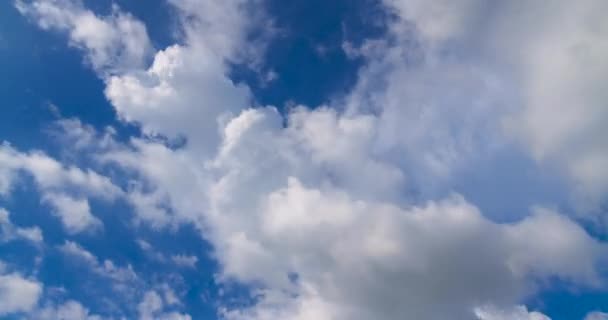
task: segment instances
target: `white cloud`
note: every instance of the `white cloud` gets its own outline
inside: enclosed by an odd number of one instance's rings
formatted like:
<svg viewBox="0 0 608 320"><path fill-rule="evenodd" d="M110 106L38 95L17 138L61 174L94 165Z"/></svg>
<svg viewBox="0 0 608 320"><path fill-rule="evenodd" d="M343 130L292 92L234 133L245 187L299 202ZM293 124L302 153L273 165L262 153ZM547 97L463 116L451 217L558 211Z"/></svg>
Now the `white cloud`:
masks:
<svg viewBox="0 0 608 320"><path fill-rule="evenodd" d="M168 260L167 259L164 254L155 250L155 248L148 242L142 239L137 239L136 242L142 251L149 257L157 261L161 262L165 262Z"/></svg>
<svg viewBox="0 0 608 320"><path fill-rule="evenodd" d="M75 242L67 241L58 248L63 254L74 262L79 263L89 269L95 277L91 277L96 281L109 282L114 292L120 297L116 301L116 297L110 298L113 303L117 303L118 308L132 312L136 312L141 320L161 319L176 320L190 320L191 316L177 311L183 304L180 300L180 295L176 293L169 283L156 283L157 280L151 280L137 274L131 265L119 266L109 259L102 260ZM77 312L88 315L87 320L93 320L102 319L98 316L89 314L87 309L77 303L71 303L67 311ZM51 307L47 313L54 315L61 310L59 306ZM176 273L171 273L168 277L175 277Z"/></svg>
<svg viewBox="0 0 608 320"><path fill-rule="evenodd" d="M131 266L121 267L116 266L113 261L108 259L101 261L93 254L76 243L71 241L67 241L59 247L59 250L67 256L73 257L83 262L96 274L107 279L115 281L115 289L120 290L129 284L137 281L138 277Z"/></svg>
<svg viewBox="0 0 608 320"><path fill-rule="evenodd" d="M27 153L19 152L8 144L4 142L0 147L0 165L9 176L5 176L5 181L11 181L7 185L8 191L18 177L19 172L26 172L32 176L39 189L44 192L50 192L64 190L68 190L73 193L83 195L90 195L101 199L110 200L114 199L120 195L122 191L110 181L110 179L91 170L84 170L74 166L67 166L39 151L35 151Z"/></svg>
<svg viewBox="0 0 608 320"><path fill-rule="evenodd" d="M171 256L171 260L177 265L183 267L195 268L196 264L198 261L198 257L192 255L188 255L178 254L177 255L173 255Z"/></svg>
<svg viewBox="0 0 608 320"><path fill-rule="evenodd" d="M224 75L227 70L224 59L208 49L204 42L183 46L175 45L158 52L151 67L143 72L130 73L110 78L106 90L106 95L112 103L121 119L140 124L146 132L167 135L171 137L186 136L189 144L204 151L212 150L217 140L217 119L248 106L250 95L248 88L234 84Z"/></svg>
<svg viewBox="0 0 608 320"><path fill-rule="evenodd" d="M93 126L83 123L77 118L60 118L53 123L47 131L48 134L60 143L72 146L67 150L63 150L64 153L74 156L90 150L109 149L117 147L115 139L116 132L114 128L110 126L106 127L100 135Z"/></svg>
<svg viewBox="0 0 608 320"><path fill-rule="evenodd" d="M411 27L416 32L420 33L427 45L434 46L453 39L464 36L470 32L475 22L474 18L483 7L483 1L477 0L469 0L457 2L446 0L425 1L421 0L384 0L385 4L390 7L395 9L400 16L404 20L414 23ZM400 24L393 27L407 28L407 26Z"/></svg>
<svg viewBox="0 0 608 320"><path fill-rule="evenodd" d="M172 320L190 320L192 319L190 315L180 313L176 312L170 312L164 311L165 306L167 302L163 301L163 297L155 291L149 291L144 294L143 300L138 304L139 319L142 320L163 319Z"/></svg>
<svg viewBox="0 0 608 320"><path fill-rule="evenodd" d="M152 319L152 314L156 313L162 309L163 305L162 299L160 295L153 291L151 291L146 293L141 301L138 306L138 310L141 320L147 320Z"/></svg>
<svg viewBox="0 0 608 320"><path fill-rule="evenodd" d="M201 216L205 219L206 237L212 241L223 268L223 277L264 284L261 302L248 310L224 310L226 317L237 319L301 319L311 318L389 319L398 314L410 314L429 319L440 319L448 315L456 319L471 317L473 308L482 301L516 303L521 296L535 290L531 278L541 279L557 277L580 284L596 285L595 263L605 249L573 222L547 209L536 209L531 217L513 225L496 224L484 218L476 208L459 197L415 207L400 203L395 195L386 195L402 182L400 178L375 181L373 173L365 174L366 166L398 172L392 165L376 160L356 142L365 144L374 122L366 117L342 118L333 111L324 109L312 111L300 108L292 114L288 128L281 128L279 115L272 109L247 110L226 124L218 157L205 168L191 160L188 148L173 151L150 142L138 141L136 154L119 153L107 156L138 169L171 200L177 219L200 223ZM208 188L198 180L207 169L217 177ZM191 204L192 194L208 192L208 199L197 197L196 205ZM170 176L157 168L175 168L177 175ZM360 165L338 167L339 162L359 161ZM298 283L292 283L287 276L292 272L298 274ZM540 231L548 237L530 242Z"/></svg>
<svg viewBox="0 0 608 320"><path fill-rule="evenodd" d="M509 259L509 265L512 271L519 273L523 267L524 272L538 273L550 273L560 277L578 282L594 282L599 285L601 281L596 273L596 266L591 262L594 256L598 258L603 257L606 253L606 247L598 245L583 228L568 218L549 209L538 207L533 209L533 214L507 229L507 233L511 243L513 255ZM587 252L579 252L584 246Z"/></svg>
<svg viewBox="0 0 608 320"><path fill-rule="evenodd" d="M171 263L178 267L191 268L195 268L198 261L198 257L194 255L178 254L174 254L170 256L166 256L161 252L157 251L150 243L139 238L136 242L142 251L150 258L163 263Z"/></svg>
<svg viewBox="0 0 608 320"><path fill-rule="evenodd" d="M42 243L43 241L43 236L42 232L40 228L36 226L37 227L19 228L16 231L16 232L18 236L24 239L26 239L35 243Z"/></svg>
<svg viewBox="0 0 608 320"><path fill-rule="evenodd" d="M17 314L24 316L23 319L29 319L52 320L58 319L65 320L102 320L101 316L90 314L89 310L77 301L69 300L60 304L56 304L46 301L42 307L40 301L44 301L43 293L44 285L40 282L34 279L23 277L20 273L14 272L7 272L7 268L4 263L0 260L0 316L12 315ZM83 258L90 259L95 259L89 254L84 254ZM83 251L82 248L73 249ZM52 288L46 290L47 294Z"/></svg>
<svg viewBox="0 0 608 320"><path fill-rule="evenodd" d="M180 0L170 1L178 10L184 36L184 44L170 46L155 53L151 67L146 65L146 57L152 52L144 24L115 6L111 15L102 17L85 8L80 0L64 0L60 1L38 0L30 3L16 1L16 6L21 13L35 21L41 28L60 31L69 34L71 44L84 50L87 58L103 79L107 82L106 95L113 104L121 119L140 124L147 133L164 134L173 137L188 135L190 142L208 151L216 141L218 117L247 107L251 96L247 87L235 84L225 75L228 71L227 61L244 61L252 63L256 62L265 43L258 42L250 47L248 29L254 21L269 21L261 18L260 10L249 10L248 2L239 0L223 1L202 1Z"/></svg>
<svg viewBox="0 0 608 320"><path fill-rule="evenodd" d="M608 319L608 313L601 312L597 311L594 311L587 314L584 320L604 320Z"/></svg>
<svg viewBox="0 0 608 320"><path fill-rule="evenodd" d="M264 50L264 43L255 42L255 43L248 42L250 28L259 27L258 23L265 27L271 26L268 20L264 21L264 11L253 6L262 4L262 2L255 0L202 1L198 0L170 0L170 3L180 10L183 28L190 46L204 46L212 53L233 61L258 59L258 55Z"/></svg>
<svg viewBox="0 0 608 320"><path fill-rule="evenodd" d="M102 320L101 316L90 314L90 311L80 303L73 300L69 300L57 306L50 305L40 309L33 312L31 316L36 319L43 320L54 320L58 319L65 320Z"/></svg>
<svg viewBox="0 0 608 320"><path fill-rule="evenodd" d="M2 316L13 313L30 311L36 306L42 293L43 285L36 281L24 277L17 273L11 273L7 274L0 274L0 316Z"/></svg>
<svg viewBox="0 0 608 320"><path fill-rule="evenodd" d="M608 114L606 103L608 96L601 84L608 81L608 64L604 58L608 53L608 23L600 13L608 9L608 4L603 1L588 0L580 2L560 1L544 12L540 19L532 13L546 10L536 5L516 22L533 27L520 38L509 37L507 45L519 48L519 54L511 53L521 60L521 78L524 84L523 94L526 107L507 124L524 142L539 161L559 166L578 183L579 203L583 212L602 204L608 192L608 172L603 164L608 163L608 143L599 137L608 135L606 121ZM507 33L512 31L505 27Z"/></svg>
<svg viewBox="0 0 608 320"><path fill-rule="evenodd" d="M185 138L188 143L175 149L147 137L132 139L128 146L98 150L97 158L141 175L143 181L134 182L126 197L134 205L138 218L157 227L194 222L213 246L221 267L220 280L233 279L261 287L255 304L248 308L224 309L222 313L227 319L394 319L406 316L417 319L497 319L508 318L547 319L522 307L499 309L478 308L486 305L513 306L537 290L536 283L556 278L580 286L596 286L601 282L596 267L607 247L586 233L576 222L548 208L535 207L528 217L509 223L496 223L460 195L443 196L454 187L450 180L456 171L486 159L484 154L513 147L513 131L539 160L565 166L579 180L590 176L600 188L605 181L597 167L603 162L604 142L587 135L602 132L603 108L595 86L584 86L588 65L570 56L581 54L572 40L583 34L583 56L589 54L591 64L602 56L602 31L591 35L579 17L588 16L602 29L595 14L599 2L556 2L556 8L584 7L565 26L570 32L549 34L561 16L552 11L520 41L515 23L526 20L513 14L518 9L536 9L537 3L519 2L493 6L474 0L462 2L387 1L402 18L390 26L390 40L372 41L355 50L368 59L353 91L340 101L312 110L299 106L283 116L273 107L248 109L250 90L229 81L225 61L238 60L238 51L246 46L247 6L241 1L174 1L180 9L185 31L184 43L158 51L151 66L107 76L105 93L122 120L140 124L146 133ZM165 314L162 295L148 291L138 308L142 320ZM589 106L591 113L574 108L558 115L555 122L541 120L553 113L553 103ZM64 250L77 253L101 273L108 269L73 243L66 243ZM494 37L527 49L528 56L514 56L512 47L498 53ZM556 48L555 61L538 54ZM589 73L600 84L603 76L601 64L598 72ZM567 99L552 95L545 85L564 93ZM496 14L496 19L479 20L479 13ZM528 74L528 63L537 63L534 75ZM54 166L47 160L33 172ZM40 185L54 185L42 174ZM565 152L579 144L581 153ZM513 118L506 132L498 128ZM552 66L562 67L557 75L550 72ZM539 120L532 116L541 108Z"/></svg>
<svg viewBox="0 0 608 320"><path fill-rule="evenodd" d="M17 239L22 239L30 241L36 244L41 244L43 241L43 235L41 230L38 226L24 228L15 226L10 220L9 212L3 208L0 208L0 243L11 241Z"/></svg>
<svg viewBox="0 0 608 320"><path fill-rule="evenodd" d="M150 223L153 227L173 226L177 223L186 221L193 222L198 221L197 213L203 205L200 196L200 190L204 190L207 178L205 173L195 169L200 162L185 152L178 150L173 150L162 144L137 139L132 141L134 149L118 149L103 153L100 157L104 162L112 162L124 168L144 173L143 181L134 181L132 187L126 195L126 199L134 206L138 221L144 221ZM146 191L142 190L141 184L153 186L154 189ZM179 210L171 210L173 206L179 206Z"/></svg>
<svg viewBox="0 0 608 320"><path fill-rule="evenodd" d="M53 213L60 218L66 230L70 233L77 233L95 229L102 225L101 221L92 214L87 197L91 197L107 201L112 201L122 195L122 190L113 184L110 179L91 170L83 170L74 166L67 166L41 152L21 153L7 144L3 144L0 148L0 164L4 169L4 173L0 172L5 177L7 196L13 184L17 183L21 173L26 173L32 176L41 194L42 201L53 207ZM22 231L23 236L36 236L30 231Z"/></svg>
<svg viewBox="0 0 608 320"><path fill-rule="evenodd" d="M67 232L73 234L88 231L93 231L98 229L103 225L101 221L92 214L89 205L88 200L84 199L76 199L63 194L53 193L48 193L43 198L43 202L48 203L53 208L53 213L60 218Z"/></svg>
<svg viewBox="0 0 608 320"><path fill-rule="evenodd" d="M279 115L272 109L247 110L226 124L218 157L204 168L191 159L188 147L174 151L151 142L137 141L135 154L123 151L105 156L138 169L169 199L178 220L201 222L205 218L206 237L212 241L223 268L223 276L265 285L260 302L249 310L225 310L226 317L237 319L267 319L279 317L289 319L323 318L342 319L372 318L389 319L398 314L409 314L428 319L440 319L448 315L456 319L471 317L473 308L482 303L517 303L520 297L535 291L533 279L559 278L579 284L595 286L598 282L595 265L606 249L572 221L548 209L537 208L529 218L514 224L496 224L487 219L473 206L458 196L413 207L390 192L402 183L402 178L375 180L379 172L400 172L396 167L368 153L368 135L374 136L374 119L367 116L346 118L326 108L313 111L299 108L291 115L288 128L282 128ZM176 175L170 176L159 168L175 167ZM191 201L197 192L208 195L208 199L197 197L196 206ZM298 274L298 283L292 283L287 276L292 272ZM351 166L337 166L349 161L360 164ZM199 180L201 176L215 176L214 180ZM382 169L365 174L366 167Z"/></svg>
<svg viewBox="0 0 608 320"><path fill-rule="evenodd" d="M484 218L477 209L458 197L405 210L388 204L355 201L342 192L329 189L309 189L293 179L287 188L269 194L260 211L251 217L252 211L243 212L239 219L248 219L247 229L226 230L217 240L226 274L246 282L261 281L268 285L267 299L246 313L243 319L265 319L265 314L278 314L287 319L303 319L311 311L294 306L321 301L326 319L393 319L405 314L424 319L470 319L470 310L483 301L512 303L531 289L530 278L559 277L579 283L596 285L595 267L580 262L597 260L603 249L576 224L554 213L540 211L527 220L511 225L496 224ZM562 241L533 242L522 239L533 239L541 230L553 240L553 235ZM298 284L291 283L286 275L290 272L298 273ZM282 290L297 292L297 298L280 297ZM575 257L582 251L589 253L584 257ZM274 304L272 299L281 299L282 303Z"/></svg>
<svg viewBox="0 0 608 320"><path fill-rule="evenodd" d="M218 117L247 107L251 96L247 87L235 84L225 75L228 70L226 62L233 61L255 60L262 43L244 51L248 34L246 29L259 10L249 10L245 2L240 0L222 1L196 1L178 0L170 2L179 10L185 37L183 45L173 45L157 52L149 69L143 62L150 48L145 26L135 18L115 8L112 15L105 17L96 16L92 11L85 9L80 1L63 0L59 1L38 0L31 3L17 2L16 6L22 14L36 21L41 28L57 30L68 33L72 44L85 50L86 56L107 83L106 95L112 103L121 119L140 124L146 132L174 137L187 134L191 143L208 151L216 141Z"/></svg>
<svg viewBox="0 0 608 320"><path fill-rule="evenodd" d="M76 243L71 241L66 241L63 245L58 248L64 253L78 258L86 262L91 265L98 265L97 259L94 255Z"/></svg>
<svg viewBox="0 0 608 320"><path fill-rule="evenodd" d="M564 176L572 180L571 188L577 195L576 204L584 214L597 213L608 192L608 173L602 164L608 162L608 146L602 136L606 136L607 96L601 84L608 80L608 65L603 57L608 54L608 24L600 13L608 9L602 0L556 1L549 6L539 1L514 1L499 4L476 0L458 1L423 1L385 0L403 20L391 25L391 33L397 40L395 45L374 47L372 42L363 51L371 60L370 67L362 72L355 97L357 103L365 95L388 117L401 127L389 134L389 140L396 141L395 134L421 123L423 128L428 128L428 117L434 130L422 130L422 146L412 151L425 150L435 145L433 139L438 136L441 149L434 150L428 163L459 157L469 151L471 141L474 153L486 152L475 139L490 137L490 143L519 141L533 158L546 168L563 171ZM379 82L386 85L374 87ZM440 137L445 130L447 137ZM457 90L455 96L450 88ZM407 88L413 88L410 95Z"/></svg>
<svg viewBox="0 0 608 320"><path fill-rule="evenodd" d="M436 197L454 189L454 176L465 169L480 165L508 146L508 140L500 129L502 116L507 115L515 109L517 96L511 93L510 75L484 59L460 58L459 46L452 55L451 48L446 46L455 37L450 32L460 33L452 27L430 26L426 24L453 24L470 14L467 10L475 1L390 1L385 1L395 7L403 19L390 24L387 39L368 41L356 50L368 61L360 71L357 82L343 100L336 101L333 105L337 108L346 110L346 114L374 116L376 131L371 146L374 156L398 167L408 179L407 191L423 198ZM444 35L428 35L424 28L438 29L427 33L449 32Z"/></svg>
<svg viewBox="0 0 608 320"><path fill-rule="evenodd" d="M84 51L88 62L98 71L103 73L108 72L112 73L138 67L143 65L151 50L151 45L147 35L145 25L129 14L122 12L117 6L113 7L112 15L103 17L97 15L93 12L84 8L81 0L61 0L57 1L43 0L28 2L19 0L15 2L16 7L22 14L35 21L42 29L60 31L68 34L71 45Z"/></svg>
<svg viewBox="0 0 608 320"><path fill-rule="evenodd" d="M525 306L519 306L507 310L503 309L492 308L492 307L478 308L474 311L476 315L479 320L551 320L550 318L543 314L535 311L529 312Z"/></svg>

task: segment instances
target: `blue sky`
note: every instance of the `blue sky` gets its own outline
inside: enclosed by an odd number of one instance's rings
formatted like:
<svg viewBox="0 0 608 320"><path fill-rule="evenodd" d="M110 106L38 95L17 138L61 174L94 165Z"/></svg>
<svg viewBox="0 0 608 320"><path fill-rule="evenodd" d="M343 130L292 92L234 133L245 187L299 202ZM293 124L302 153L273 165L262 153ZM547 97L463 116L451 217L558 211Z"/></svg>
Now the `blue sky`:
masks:
<svg viewBox="0 0 608 320"><path fill-rule="evenodd" d="M608 24L600 13L608 9L604 1L513 1L502 4L484 1L357 0L353 1L197 0L112 1L26 0L0 2L0 142L0 319L224 319L229 320L308 319L608 320L606 217L608 193L607 97L603 85L608 79Z"/></svg>

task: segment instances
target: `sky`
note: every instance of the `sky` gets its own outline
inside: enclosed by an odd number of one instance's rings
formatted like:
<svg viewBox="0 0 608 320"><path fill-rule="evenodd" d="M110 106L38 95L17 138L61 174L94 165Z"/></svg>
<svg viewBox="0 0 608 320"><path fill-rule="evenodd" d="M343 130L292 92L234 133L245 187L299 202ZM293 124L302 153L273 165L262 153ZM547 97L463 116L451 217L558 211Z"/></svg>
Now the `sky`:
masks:
<svg viewBox="0 0 608 320"><path fill-rule="evenodd" d="M603 320L608 319L608 111L608 26L606 1L370 0L13 0L0 2L0 309L0 319L99 320L104 319L347 320Z"/></svg>

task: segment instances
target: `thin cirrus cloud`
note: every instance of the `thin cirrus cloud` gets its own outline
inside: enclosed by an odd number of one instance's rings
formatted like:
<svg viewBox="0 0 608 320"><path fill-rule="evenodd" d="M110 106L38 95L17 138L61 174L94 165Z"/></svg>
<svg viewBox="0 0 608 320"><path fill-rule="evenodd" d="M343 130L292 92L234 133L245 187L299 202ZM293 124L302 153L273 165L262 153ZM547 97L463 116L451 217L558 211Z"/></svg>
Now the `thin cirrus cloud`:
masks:
<svg viewBox="0 0 608 320"><path fill-rule="evenodd" d="M608 24L600 13L608 9L602 0L556 1L549 5L534 1L491 2L479 0L453 1L384 0L382 4L391 17L384 36L355 44L339 43L349 57L365 60L350 91L322 106L296 105L288 109L256 105L255 92L244 83L236 83L230 78L231 64L243 64L255 71L263 63L269 40L280 35L258 1L169 0L179 23L181 41L165 48L154 48L143 23L116 5L105 17L87 8L79 1L16 1L17 11L42 29L65 34L104 83L104 94L114 108L119 121L137 125L143 131L124 140L96 131L77 120L60 120L59 134L79 142L73 149L96 165L96 171L69 166L40 152L22 152L6 144L0 150L0 193L8 194L22 172L32 175L45 201L53 207L69 233L75 234L102 224L91 212L87 199L124 199L133 210L134 227L146 225L157 231L193 225L210 244L220 269L214 277L219 284L235 282L255 288L255 297L249 305L217 305L218 318L234 320L294 319L472 319L550 319L522 305L526 299L541 293L552 280L585 290L602 288L606 277L599 266L605 261L607 244L587 232L580 220L601 228L608 185L608 146L604 140L608 98L601 86L608 78ZM571 196L564 211L561 198L552 203L529 203L527 212L514 212L510 222L500 222L459 193L458 174L481 164L498 169L501 158L490 156L514 152L551 173L560 172ZM117 290L127 289L132 281L143 288L131 267L118 267L110 260L102 261L78 244L67 239L59 251L85 262L94 273L117 283ZM131 307L140 319L191 319L177 309L181 305L154 288L143 290ZM176 266L197 269L198 257L175 254L169 256ZM109 167L130 179L127 187L104 174ZM149 256L167 260L143 240L133 239ZM65 308L88 315L88 309L77 303L48 310ZM9 312L34 310L40 291L32 302ZM267 25L267 35L253 39L250 32ZM600 311L588 314L587 319L603 319ZM509 190L500 190L502 197L509 197Z"/></svg>

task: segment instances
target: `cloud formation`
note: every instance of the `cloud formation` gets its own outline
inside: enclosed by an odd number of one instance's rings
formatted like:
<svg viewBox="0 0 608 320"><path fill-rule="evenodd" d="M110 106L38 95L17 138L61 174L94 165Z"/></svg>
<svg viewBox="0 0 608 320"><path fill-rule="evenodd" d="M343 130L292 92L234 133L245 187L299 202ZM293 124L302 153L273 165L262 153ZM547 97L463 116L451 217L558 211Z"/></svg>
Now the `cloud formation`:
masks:
<svg viewBox="0 0 608 320"><path fill-rule="evenodd" d="M603 312L595 311L594 312L590 312L585 318L584 320L601 320L608 319L608 314Z"/></svg>
<svg viewBox="0 0 608 320"><path fill-rule="evenodd" d="M396 15L385 38L368 41L351 52L367 59L351 92L323 106L299 106L282 111L272 106L255 106L253 94L245 84L234 83L229 76L229 62L256 64L265 47L263 43L252 45L247 33L260 21L251 8L257 1L171 1L177 7L184 34L183 42L156 51L149 66L144 63L150 46L143 24L116 7L109 17L99 17L77 2L40 0L29 3L17 2L18 9L42 28L67 33L105 83L105 93L121 121L138 124L144 133L125 142L113 141L91 149L89 155L102 165L114 166L134 179L127 190L120 190L108 179L92 171L65 166L40 153L21 153L6 145L0 151L0 161L9 169L0 169L0 192L8 193L18 171L30 173L69 231L77 233L97 224L85 197L94 196L109 199L123 195L135 209L136 220L159 229L192 223L212 245L221 269L217 279L252 285L256 295L251 307L220 307L220 316L228 320L307 319L396 319L406 316L417 319L546 320L547 316L517 305L543 288L540 284L556 279L580 287L601 287L604 278L597 266L606 259L606 244L590 236L576 221L551 207L534 204L528 212L516 212L514 222L497 222L460 194L454 182L459 172L495 158L486 155L506 150L521 153L543 166L564 169L584 213L595 215L608 190L608 175L602 165L608 161L608 147L605 143L605 91L600 88L608 73L605 61L607 43L604 1L557 1L545 11L538 2L518 1L498 5L478 0L460 2L387 0L385 6ZM99 260L74 242L65 242L61 250L86 262L98 273L114 279L129 271ZM138 307L140 319L158 318L190 319L188 315L164 312L167 302L156 291L147 292ZM76 197L55 193L72 184L87 190ZM193 267L198 260L183 256L171 257L176 264ZM184 140L177 148L168 142ZM74 120L72 128L83 126Z"/></svg>
<svg viewBox="0 0 608 320"><path fill-rule="evenodd" d="M499 310L491 308L479 308L475 311L476 315L479 320L549 320L551 319L541 313L537 312L530 312L524 307L520 306L514 308L510 310Z"/></svg>
<svg viewBox="0 0 608 320"><path fill-rule="evenodd" d="M12 223L10 219L10 215L8 211L0 207L0 243L4 243L15 240L19 239L26 240L30 241L35 244L39 244L43 242L43 235L42 231L38 226L28 227L20 227L16 226Z"/></svg>
<svg viewBox="0 0 608 320"><path fill-rule="evenodd" d="M109 178L101 175L91 170L83 170L75 166L67 166L41 152L21 153L6 143L0 146L0 176L1 196L10 197L11 190L15 184L22 182L24 174L33 178L36 186L42 195L41 201L51 207L53 212L61 221L67 232L74 234L87 231L92 231L102 226L101 221L92 214L90 208L88 200L89 197L106 201L112 201L121 196L122 190L111 182Z"/></svg>
<svg viewBox="0 0 608 320"><path fill-rule="evenodd" d="M70 45L85 51L87 62L97 71L103 73L109 72L111 73L141 66L145 63L152 48L147 33L145 25L127 13L123 12L117 7L113 7L112 14L104 17L100 17L90 10L86 9L81 1L62 0L56 1L35 1L27 2L19 0L14 3L20 13L33 20L41 29L59 31L67 33L69 37Z"/></svg>
<svg viewBox="0 0 608 320"><path fill-rule="evenodd" d="M17 312L26 312L32 310L36 305L42 293L43 285L39 282L27 278L18 273L5 273L0 270L0 316L2 316Z"/></svg>
<svg viewBox="0 0 608 320"><path fill-rule="evenodd" d="M389 46L389 54L382 53L388 48L382 46L380 52L371 50L372 57L381 62L364 71L363 77L383 67L381 76L388 81L388 88L374 91L374 98L385 112L392 110L390 101L398 103L397 112L419 111L423 121L427 117L435 119L437 112L443 117L451 107L458 108L457 114L449 114L447 120L434 123L437 131L447 130L448 138L439 140L454 154L460 155L471 149L470 143L479 142L479 138L491 137L490 144L502 140L516 139L536 161L547 167L555 167L565 171L577 194L577 203L583 214L600 213L595 209L603 204L607 190L608 179L601 163L605 163L608 147L603 139L596 138L605 135L606 97L600 85L608 74L605 59L599 58L607 55L608 37L606 21L598 13L606 10L606 2L590 0L579 2L557 1L549 5L536 1L515 1L499 4L476 0L453 3L449 1L432 1L386 0L386 4L395 10L402 19L392 29L398 45ZM416 86L414 98L403 95L409 90L392 89L391 84ZM404 55L421 62L414 67L402 63ZM449 87L441 85L452 78L451 87L458 88L457 95L450 95ZM415 117L392 117L390 119L419 119ZM433 95L436 90L443 92L440 99ZM435 82L425 88L426 78ZM453 130L451 124L459 125L459 129ZM484 150L474 144L474 151ZM441 97L448 99L448 105L442 102ZM429 137L429 132L425 131L422 137ZM412 33L416 42L412 46Z"/></svg>

